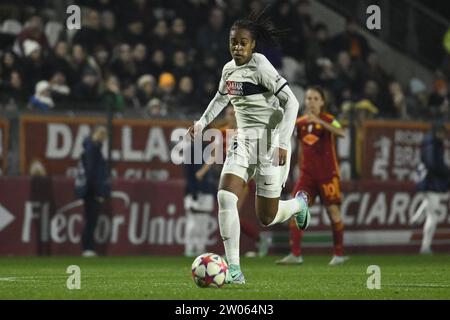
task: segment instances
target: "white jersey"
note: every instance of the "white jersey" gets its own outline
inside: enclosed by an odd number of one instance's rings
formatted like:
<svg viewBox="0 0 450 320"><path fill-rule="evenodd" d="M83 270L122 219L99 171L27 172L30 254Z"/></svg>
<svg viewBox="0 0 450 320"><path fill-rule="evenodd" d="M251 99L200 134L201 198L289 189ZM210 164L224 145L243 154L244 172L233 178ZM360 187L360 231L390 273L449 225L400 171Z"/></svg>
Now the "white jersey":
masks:
<svg viewBox="0 0 450 320"><path fill-rule="evenodd" d="M226 64L223 69L218 91L216 95L199 121L204 127L214 119L229 102L233 105L236 117L238 130L254 128L261 129L279 129L280 138L279 147L288 148L290 138L294 129L298 111L299 104L292 92L289 88L286 81L276 70L264 55L257 53L253 53L251 60L246 64L239 66L232 60Z"/></svg>
<svg viewBox="0 0 450 320"><path fill-rule="evenodd" d="M283 113L279 101L276 96L285 85L287 85L287 81L280 76L276 70L263 54L254 53L251 60L246 64L238 67L233 59L224 66L218 92L223 95L228 95L230 101L234 108L237 122L237 127L241 129L254 128L268 128L272 129L276 127L282 119Z"/></svg>

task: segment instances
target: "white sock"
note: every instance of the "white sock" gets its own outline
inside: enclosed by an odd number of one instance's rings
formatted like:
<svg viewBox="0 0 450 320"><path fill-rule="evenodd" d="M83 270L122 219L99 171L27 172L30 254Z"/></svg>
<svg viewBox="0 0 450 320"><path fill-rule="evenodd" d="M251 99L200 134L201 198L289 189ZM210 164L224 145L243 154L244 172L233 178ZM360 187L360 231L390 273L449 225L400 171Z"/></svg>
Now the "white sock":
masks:
<svg viewBox="0 0 450 320"><path fill-rule="evenodd" d="M287 220L295 214L299 212L301 210L302 206L302 205L298 199L294 198L293 199L287 200L280 200L278 206L278 210L276 215L274 219L268 226L270 226L281 223Z"/></svg>
<svg viewBox="0 0 450 320"><path fill-rule="evenodd" d="M428 206L427 215L425 223L423 230L423 238L422 242L421 251L427 251L431 250L431 246L435 231L437 226L438 221L436 214L436 210L439 205L439 197L437 194L429 193L428 196Z"/></svg>
<svg viewBox="0 0 450 320"><path fill-rule="evenodd" d="M238 197L231 192L224 190L219 190L217 195L219 208L219 222L220 232L223 242L228 263L228 264L240 265L239 255L240 227L239 216L237 208Z"/></svg>
<svg viewBox="0 0 450 320"><path fill-rule="evenodd" d="M194 216L190 211L186 212L186 219L185 240L185 254L186 256L190 256L194 254L195 253L194 248L194 240L195 222L195 218Z"/></svg>

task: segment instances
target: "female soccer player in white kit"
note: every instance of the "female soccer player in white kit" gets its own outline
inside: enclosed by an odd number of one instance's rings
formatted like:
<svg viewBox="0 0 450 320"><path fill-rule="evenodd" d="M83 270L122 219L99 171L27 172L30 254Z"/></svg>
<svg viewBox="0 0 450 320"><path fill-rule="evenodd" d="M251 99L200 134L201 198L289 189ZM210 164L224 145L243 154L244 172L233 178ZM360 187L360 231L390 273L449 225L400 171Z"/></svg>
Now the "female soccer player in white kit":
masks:
<svg viewBox="0 0 450 320"><path fill-rule="evenodd" d="M189 128L188 133L192 138L200 133L230 102L234 107L237 121L238 133L227 151L227 155L221 175L217 197L219 209L219 227L229 265L227 283L245 284L245 278L240 268L239 251L240 227L237 206L238 198L249 179L254 177L256 184L256 214L264 226L271 226L285 221L294 215L298 227L306 230L310 219L307 196L304 192L299 192L292 200L280 201L280 193L289 173L290 142L299 108L299 103L284 78L282 78L264 55L254 52L258 41L273 43L277 32L270 21L262 18L262 14L252 14L248 18L235 21L230 30L229 39L230 52L233 59L224 65L218 91L199 121Z"/></svg>

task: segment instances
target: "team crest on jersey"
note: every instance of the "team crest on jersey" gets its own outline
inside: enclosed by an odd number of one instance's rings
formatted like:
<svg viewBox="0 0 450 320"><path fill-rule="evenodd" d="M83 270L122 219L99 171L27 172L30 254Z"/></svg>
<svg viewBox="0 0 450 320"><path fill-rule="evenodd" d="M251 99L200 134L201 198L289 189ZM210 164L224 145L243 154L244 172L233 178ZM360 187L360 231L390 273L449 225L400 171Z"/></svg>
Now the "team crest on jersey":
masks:
<svg viewBox="0 0 450 320"><path fill-rule="evenodd" d="M243 82L230 81L226 81L227 91L229 95L243 96L244 95Z"/></svg>
<svg viewBox="0 0 450 320"><path fill-rule="evenodd" d="M304 136L302 140L303 140L303 142L311 146L312 145L316 143L319 139L320 138L313 134L311 134L310 133L305 136Z"/></svg>

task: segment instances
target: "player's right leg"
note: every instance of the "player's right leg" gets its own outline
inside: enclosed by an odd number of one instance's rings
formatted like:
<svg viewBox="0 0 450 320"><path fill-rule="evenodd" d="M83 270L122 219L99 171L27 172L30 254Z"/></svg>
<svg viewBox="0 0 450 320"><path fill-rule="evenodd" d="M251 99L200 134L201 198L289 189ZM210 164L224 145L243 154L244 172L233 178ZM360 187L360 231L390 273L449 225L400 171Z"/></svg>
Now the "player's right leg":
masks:
<svg viewBox="0 0 450 320"><path fill-rule="evenodd" d="M245 279L240 267L239 247L240 235L240 224L237 203L238 205L238 195L242 193L244 187L247 181L237 175L228 173L223 173L220 179L219 191L217 195L219 210L219 227L225 250L226 257L229 265L229 270L226 282L230 283L245 284Z"/></svg>
<svg viewBox="0 0 450 320"><path fill-rule="evenodd" d="M423 254L428 254L432 253L431 245L436 229L438 221L438 218L436 214L439 206L439 194L435 192L428 192L427 195L428 204L426 212L427 215L423 230L423 237L420 252Z"/></svg>

